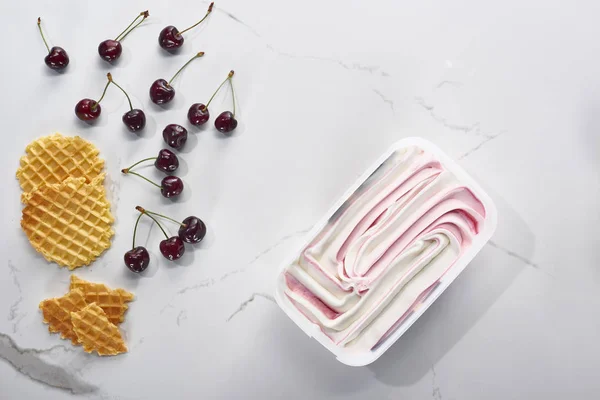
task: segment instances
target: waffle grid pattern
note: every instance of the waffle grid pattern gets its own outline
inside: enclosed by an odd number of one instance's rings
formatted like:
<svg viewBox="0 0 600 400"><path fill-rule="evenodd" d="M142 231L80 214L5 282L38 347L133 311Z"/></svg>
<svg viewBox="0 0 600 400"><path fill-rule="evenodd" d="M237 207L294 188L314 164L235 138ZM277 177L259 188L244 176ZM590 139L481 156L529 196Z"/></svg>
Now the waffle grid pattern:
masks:
<svg viewBox="0 0 600 400"><path fill-rule="evenodd" d="M104 160L98 157L99 151L94 145L78 136L72 137L67 137L57 134L52 135L41 138L29 144L26 148L26 155L20 159L20 166L16 175L24 192L28 193L44 185L60 183L69 177L84 178L87 184L100 174L104 166Z"/></svg>
<svg viewBox="0 0 600 400"><path fill-rule="evenodd" d="M114 233L111 227L114 220L110 212L110 205L106 200L104 187L101 183L104 177L103 174L87 185L84 178L68 178L60 184L46 185L31 193L28 197L27 204L23 211L21 225L33 246L49 260L72 269L88 264L111 245L110 240Z"/></svg>

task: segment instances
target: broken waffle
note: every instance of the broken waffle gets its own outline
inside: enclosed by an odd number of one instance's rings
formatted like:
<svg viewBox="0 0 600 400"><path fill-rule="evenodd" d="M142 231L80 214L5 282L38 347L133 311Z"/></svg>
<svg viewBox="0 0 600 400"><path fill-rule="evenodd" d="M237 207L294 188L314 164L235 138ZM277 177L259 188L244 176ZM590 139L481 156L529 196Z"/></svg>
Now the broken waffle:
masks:
<svg viewBox="0 0 600 400"><path fill-rule="evenodd" d="M61 338L71 340L73 345L78 345L78 339L73 327L71 320L71 312L75 312L79 311L87 306L82 290L75 289L61 297L46 299L39 304L39 308L43 311L44 323L48 323L48 330L53 333L60 333Z"/></svg>
<svg viewBox="0 0 600 400"><path fill-rule="evenodd" d="M33 247L49 261L53 261L62 266L66 266L71 270L88 264L96 258L111 245L110 239L115 234L111 227L114 219L110 212L110 205L106 198L105 190L102 184L105 175L98 175L88 184L84 177L76 178L70 177L59 183L42 186L28 194L25 207L22 212L21 225Z"/></svg>
<svg viewBox="0 0 600 400"><path fill-rule="evenodd" d="M107 317L111 323L116 324L123 322L125 314L128 308L126 302L132 301L134 297L132 293L120 288L112 290L105 285L100 283L95 283L84 280L75 275L71 275L70 291L81 290L88 304L95 303L106 313Z"/></svg>
<svg viewBox="0 0 600 400"><path fill-rule="evenodd" d="M78 136L71 137L56 134L40 138L30 143L25 149L27 154L20 159L20 165L16 174L23 192L28 193L41 186L60 183L69 177L84 178L86 183L90 183L101 174L104 164L104 160L98 157L99 151L94 145Z"/></svg>
<svg viewBox="0 0 600 400"><path fill-rule="evenodd" d="M100 355L115 355L120 353L127 352L127 348L117 327L109 321L103 310L96 303L91 303L80 311L71 313L71 320L73 325L73 329L77 336L79 341L83 346L84 351L90 353L95 351Z"/></svg>

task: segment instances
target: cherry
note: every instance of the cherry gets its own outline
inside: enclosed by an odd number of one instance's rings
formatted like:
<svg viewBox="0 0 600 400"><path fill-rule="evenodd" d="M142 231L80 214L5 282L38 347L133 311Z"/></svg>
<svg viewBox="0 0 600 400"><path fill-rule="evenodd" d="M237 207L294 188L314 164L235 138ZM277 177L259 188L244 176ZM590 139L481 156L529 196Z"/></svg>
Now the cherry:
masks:
<svg viewBox="0 0 600 400"><path fill-rule="evenodd" d="M48 51L48 53L44 59L46 65L50 68L54 70L62 70L66 68L69 63L69 57L66 51L61 47L57 46L49 47L43 34L41 27L41 18L38 17L37 24L44 43Z"/></svg>
<svg viewBox="0 0 600 400"><path fill-rule="evenodd" d="M200 126L207 122L210 116L208 109L205 104L199 103L195 103L189 108L188 112L187 117L190 123L195 126Z"/></svg>
<svg viewBox="0 0 600 400"><path fill-rule="evenodd" d="M184 188L183 183L181 179L175 176L168 176L163 178L161 182L161 192L164 197L169 198L179 196L182 192Z"/></svg>
<svg viewBox="0 0 600 400"><path fill-rule="evenodd" d="M166 173L171 173L177 170L179 163L177 156L171 151L167 149L161 149L155 162L155 167L160 170Z"/></svg>
<svg viewBox="0 0 600 400"><path fill-rule="evenodd" d="M160 189L163 196L167 198L175 197L181 194L184 188L183 183L181 179L175 176L168 176L163 178L160 185L140 174L131 170L131 168L125 168L120 171L124 174L131 174L137 176L141 178ZM136 165L145 160L143 160L133 165Z"/></svg>
<svg viewBox="0 0 600 400"><path fill-rule="evenodd" d="M188 111L188 119L191 124L196 126L200 126L207 122L210 116L208 107L216 95L227 81L229 82L231 87L233 107L233 113L229 111L222 112L215 120L215 127L222 133L228 133L232 131L237 127L238 123L235 117L235 111L236 107L235 96L232 80L234 73L232 69L226 78L219 86L205 105L201 103L196 103L191 106Z"/></svg>
<svg viewBox="0 0 600 400"><path fill-rule="evenodd" d="M205 52L199 52L181 67L175 74L168 82L163 79L158 79L153 82L149 90L149 95L152 102L159 105L168 103L174 99L175 93L175 89L171 85L171 83L185 67L195 59L203 56Z"/></svg>
<svg viewBox="0 0 600 400"><path fill-rule="evenodd" d="M164 49L169 51L178 49L183 45L184 41L182 34L187 31L195 27L203 22L208 16L212 11L214 3L210 3L207 11L204 17L200 21L186 29L180 32L178 30L176 27L171 25L166 27L160 32L158 40L160 46Z"/></svg>
<svg viewBox="0 0 600 400"><path fill-rule="evenodd" d="M188 134L187 130L183 127L177 124L169 124L164 128L163 133L163 138L166 143L171 147L179 150L184 146L187 140Z"/></svg>
<svg viewBox="0 0 600 400"><path fill-rule="evenodd" d="M158 220L154 216L158 216L170 219L159 214L145 210L145 209L139 206L136 206L136 210L137 210L141 213L140 216L145 214L154 221L161 230L165 237L165 240L161 241L159 247L161 252L164 257L171 261L179 259L184 254L185 250L185 246L183 240L179 236L175 236L169 237L164 229Z"/></svg>
<svg viewBox="0 0 600 400"><path fill-rule="evenodd" d="M149 264L150 258L149 254L146 248L142 246L137 246L130 250L125 253L124 258L125 265L133 272L138 273L143 272L147 268Z"/></svg>
<svg viewBox="0 0 600 400"><path fill-rule="evenodd" d="M167 259L171 261L181 258L185 251L184 241L178 236L174 236L161 241L159 247L162 255Z"/></svg>
<svg viewBox="0 0 600 400"><path fill-rule="evenodd" d="M124 256L124 261L126 266L133 272L137 273L142 272L147 268L149 264L150 258L149 254L146 248L141 246L135 246L135 238L140 218L144 214L140 214L137 219L135 224L132 243L132 249L126 252Z"/></svg>
<svg viewBox="0 0 600 400"><path fill-rule="evenodd" d="M94 120L98 118L101 112L101 108L99 103L91 99L86 98L81 100L77 103L75 108L75 112L77 116L80 120L87 121Z"/></svg>
<svg viewBox="0 0 600 400"><path fill-rule="evenodd" d="M136 132L141 130L145 127L146 121L146 117L144 112L140 109L134 109L132 105L131 100L129 96L125 90L113 80L112 75L108 72L107 77L111 83L118 87L125 95L128 101L130 107L130 111L126 112L122 117L122 121L131 132Z"/></svg>
<svg viewBox="0 0 600 400"><path fill-rule="evenodd" d="M141 130L145 127L146 121L145 113L140 109L131 109L131 110L122 115L122 121L131 132L136 132Z"/></svg>
<svg viewBox="0 0 600 400"><path fill-rule="evenodd" d="M132 31L144 21L149 15L147 10L140 13L121 34L118 35L114 40L110 39L104 41L99 44L98 49L99 54L102 59L108 62L112 62L119 58L122 52L122 46L120 42ZM140 21L138 23L138 18L142 17Z"/></svg>
<svg viewBox="0 0 600 400"><path fill-rule="evenodd" d="M102 95L98 101L87 98L82 99L76 104L75 111L76 116L81 120L86 121L91 121L96 119L100 116L101 110L100 103L104 97L106 93L107 89L111 82L110 77L103 91Z"/></svg>
<svg viewBox="0 0 600 400"><path fill-rule="evenodd" d="M198 243L206 236L206 226L202 220L194 216L189 216L181 222L167 216L154 212L146 210L138 205L137 210L150 216L150 217L155 216L163 218L180 225L178 235L184 242L191 243Z"/></svg>
<svg viewBox="0 0 600 400"><path fill-rule="evenodd" d="M109 39L100 43L98 47L98 53L102 59L108 62L112 62L119 58L122 53L122 46L120 42L116 40Z"/></svg>
<svg viewBox="0 0 600 400"><path fill-rule="evenodd" d="M124 169L125 173L129 173L134 167L144 162L148 161L155 160L154 164L157 169L163 172L168 173L174 172L178 168L179 164L178 158L174 153L167 149L163 149L159 151L159 152L157 157L151 157L143 159L135 163L129 167Z"/></svg>
<svg viewBox="0 0 600 400"><path fill-rule="evenodd" d="M235 118L234 114L229 111L223 111L215 120L215 126L220 132L224 133L228 133L232 131L236 128L238 123Z"/></svg>
<svg viewBox="0 0 600 400"><path fill-rule="evenodd" d="M183 220L182 224L179 229L178 234L180 238L184 241L188 243L197 243L201 241L205 236L207 231L206 226L203 221L198 218L194 216L189 216Z"/></svg>

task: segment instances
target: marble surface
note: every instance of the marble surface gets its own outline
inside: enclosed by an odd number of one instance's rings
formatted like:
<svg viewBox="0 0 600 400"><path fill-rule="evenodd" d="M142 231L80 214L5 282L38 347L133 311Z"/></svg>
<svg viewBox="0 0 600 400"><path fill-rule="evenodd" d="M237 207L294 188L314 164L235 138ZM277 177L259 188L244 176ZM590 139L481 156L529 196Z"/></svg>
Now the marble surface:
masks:
<svg viewBox="0 0 600 400"><path fill-rule="evenodd" d="M168 23L183 28L203 16L207 2L184 0L176 2L136 1L7 2L0 14L5 58L0 113L4 122L1 166L5 179L1 201L0 280L0 399L24 399L305 398L384 399L552 399L596 397L600 386L597 374L600 367L600 277L597 245L600 234L600 41L600 3L593 1L406 1L346 2L219 1L207 24L190 33L180 54L168 55L156 44L158 32ZM492 240L444 294L383 357L369 367L353 368L340 364L315 341L305 336L273 302L272 294L279 263L302 243L305 232L370 164L395 141L414 134L432 141L453 157L487 189L499 208L499 227ZM76 271L82 277L129 289L137 296L122 327L131 351L124 356L101 358L86 354L47 331L37 307L40 300L65 292L70 273L36 255L20 228L20 191L14 173L27 142L55 131L85 137L98 145L106 162L116 233L112 248L91 266ZM235 70L240 124L234 137L224 139L211 128L190 130L191 136L181 156L185 193L179 202L167 201L141 180L120 176L119 169L162 148L161 130L167 123L184 123L189 104L205 100L231 67ZM194 213L206 221L210 232L204 243L175 264L161 259L157 246L161 232L142 223L139 238L148 244L153 261L145 277L134 276L123 267L122 256L129 246L137 204L181 218ZM133 102L148 112L148 127L139 139L126 132L120 120L128 105L116 89L108 93L99 123L94 128L77 121L72 110L79 98L100 96L107 70L132 94ZM207 53L178 77L174 105L165 110L151 104L146 93L153 79L169 77L189 56L201 50ZM97 57L97 43L120 32L138 12L148 8L152 17L124 40L122 59L112 68ZM45 51L34 22L41 15L51 43L65 47L72 59L67 73L57 75L42 64ZM230 108L230 97L218 96L214 110Z"/></svg>

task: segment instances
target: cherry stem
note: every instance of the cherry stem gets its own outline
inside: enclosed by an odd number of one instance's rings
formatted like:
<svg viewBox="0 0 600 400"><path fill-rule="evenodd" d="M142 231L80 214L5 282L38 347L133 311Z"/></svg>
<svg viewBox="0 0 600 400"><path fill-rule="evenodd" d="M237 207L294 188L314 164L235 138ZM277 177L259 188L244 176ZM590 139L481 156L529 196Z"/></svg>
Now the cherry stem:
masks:
<svg viewBox="0 0 600 400"><path fill-rule="evenodd" d="M169 81L168 84L170 85L171 83L186 66L190 63L197 58L202 57L204 54L204 52L199 52L182 66Z"/></svg>
<svg viewBox="0 0 600 400"><path fill-rule="evenodd" d="M44 43L48 51L49 53L50 51L50 49L47 43L41 28L41 19L39 16L37 22L38 28L39 30Z"/></svg>
<svg viewBox="0 0 600 400"><path fill-rule="evenodd" d="M95 102L96 103L92 105L91 109L94 110L96 109L97 105L101 102L105 95L109 85L111 84L111 80L110 73L109 74L108 72L107 77L109 77L108 81L106 84L102 94L99 100Z"/></svg>
<svg viewBox="0 0 600 400"><path fill-rule="evenodd" d="M231 70L228 75L226 79L222 82L213 94L205 106L203 110L204 111L209 105L212 101L215 96L226 82L230 80L233 76L235 71ZM235 115L235 110L234 113Z"/></svg>
<svg viewBox="0 0 600 400"><path fill-rule="evenodd" d="M130 23L128 27L115 38L116 41L122 40L132 31L138 26L149 16L149 12L147 10L142 12ZM137 21L140 16L142 17L142 20L138 22L135 26L129 30L130 27Z"/></svg>
<svg viewBox="0 0 600 400"><path fill-rule="evenodd" d="M157 159L157 157L150 157L141 160L135 163L129 167L122 170L123 173L129 173L131 169L140 164L144 162Z"/></svg>
<svg viewBox="0 0 600 400"><path fill-rule="evenodd" d="M162 189L162 187L151 180L138 173L131 171L127 169L123 169L121 172L125 174L132 174L137 176L145 180L160 189Z"/></svg>
<svg viewBox="0 0 600 400"><path fill-rule="evenodd" d="M205 15L200 21L193 25L187 28L182 31L177 33L177 35L181 35L185 32L195 27L203 22L208 16L212 11L212 7L213 9L214 2L211 2Z"/></svg>
<svg viewBox="0 0 600 400"><path fill-rule="evenodd" d="M161 217L177 224L183 227L186 227L186 224L185 224L167 216L154 212L149 211L144 209L144 212L148 214L155 215L153 216Z"/></svg>
<svg viewBox="0 0 600 400"><path fill-rule="evenodd" d="M139 215L136 221L134 229L132 245L132 249L136 248L135 247L135 239L138 225L141 218L143 214L139 214Z"/></svg>
<svg viewBox="0 0 600 400"><path fill-rule="evenodd" d="M154 221L159 227L167 239L169 238L169 237L161 225L156 218L155 218L143 208L139 206L136 206L136 210L137 210L141 213L140 216L145 214L146 215Z"/></svg>
<svg viewBox="0 0 600 400"><path fill-rule="evenodd" d="M112 83L116 86L124 93L127 98L130 108L130 110L133 110L132 104L130 98L125 90L113 80L111 73L109 73L108 72L107 77L111 83Z"/></svg>
<svg viewBox="0 0 600 400"><path fill-rule="evenodd" d="M233 83L232 79L230 77L230 83L232 96L233 108L233 115L235 118L236 111L236 107L235 94L234 90Z"/></svg>

